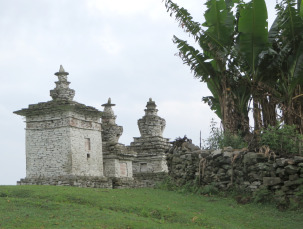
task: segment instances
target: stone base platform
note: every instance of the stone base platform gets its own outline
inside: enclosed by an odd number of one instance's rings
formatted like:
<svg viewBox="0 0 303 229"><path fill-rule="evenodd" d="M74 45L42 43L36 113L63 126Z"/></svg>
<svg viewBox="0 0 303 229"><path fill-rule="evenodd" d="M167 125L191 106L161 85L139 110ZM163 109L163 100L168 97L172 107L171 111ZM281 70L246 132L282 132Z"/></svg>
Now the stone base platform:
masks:
<svg viewBox="0 0 303 229"><path fill-rule="evenodd" d="M161 182L168 174L164 172L159 173L142 173L134 174L134 178L116 178L98 177L76 176L64 176L52 178L24 178L17 182L17 185L43 185L66 186L84 187L97 188L117 189L130 188L139 188L154 187L156 183Z"/></svg>
<svg viewBox="0 0 303 229"><path fill-rule="evenodd" d="M59 176L61 177L47 178L42 177L36 178L24 178L17 182L17 185L45 185L66 186L87 187L96 188L105 188L112 189L113 187L113 182L111 179L104 177L98 177L76 176Z"/></svg>

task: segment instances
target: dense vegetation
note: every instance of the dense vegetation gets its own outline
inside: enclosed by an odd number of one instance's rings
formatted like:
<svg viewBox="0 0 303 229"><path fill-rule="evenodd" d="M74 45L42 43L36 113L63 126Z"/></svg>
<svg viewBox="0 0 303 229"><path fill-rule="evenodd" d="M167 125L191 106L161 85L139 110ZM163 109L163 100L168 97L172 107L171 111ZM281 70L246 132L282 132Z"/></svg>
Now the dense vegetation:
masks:
<svg viewBox="0 0 303 229"><path fill-rule="evenodd" d="M303 11L301 7L302 0L285 0L277 1L276 9L277 13L276 18L270 29L268 29L268 18L265 0L252 0L248 2L243 0L210 0L206 1L207 10L204 14L205 22L202 24L194 21L187 9L181 8L170 0L166 0L166 9L174 16L184 30L195 39L196 44L191 45L186 41L174 36L174 40L179 50L179 54L185 64L189 65L195 77L206 83L212 95L202 98L219 117L222 122L224 132L234 135L240 134L248 143L254 147L260 143L260 135L264 130L275 126L279 123L283 125L295 126L299 134L303 133L303 95L302 91L303 79ZM254 124L253 131L249 124L249 112L253 113Z"/></svg>
<svg viewBox="0 0 303 229"><path fill-rule="evenodd" d="M240 205L230 198L185 194L157 189L134 189L112 190L69 187L41 186L0 186L0 228L122 228L216 228L302 228L303 220L302 211L291 211L281 212L270 206L253 204Z"/></svg>

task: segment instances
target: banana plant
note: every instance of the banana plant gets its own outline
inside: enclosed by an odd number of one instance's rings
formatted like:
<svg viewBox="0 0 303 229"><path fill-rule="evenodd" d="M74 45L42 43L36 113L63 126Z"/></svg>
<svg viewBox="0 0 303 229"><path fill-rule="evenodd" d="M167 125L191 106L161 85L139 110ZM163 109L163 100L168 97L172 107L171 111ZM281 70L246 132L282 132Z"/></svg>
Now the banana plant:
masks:
<svg viewBox="0 0 303 229"><path fill-rule="evenodd" d="M235 30L235 25L236 19L231 9L237 3L242 2L238 0L208 0L206 3L207 9L204 15L206 21L202 25L193 21L191 16L186 9L178 7L176 4L169 0L166 0L166 9L173 14L181 27L187 32L194 37L200 49L196 49L185 41L174 36L174 41L177 45L180 56L185 64L188 64L193 72L195 77L206 83L213 96L204 97L203 101L208 103L222 121L224 130L234 133L240 130L248 131L248 122L241 122L242 119L248 120L248 112L243 117L243 110L247 112L247 105L249 98L249 93L241 83L239 68L234 62L238 60L231 54L234 52ZM245 127L241 125L245 123Z"/></svg>
<svg viewBox="0 0 303 229"><path fill-rule="evenodd" d="M242 4L239 13L240 14L238 22L238 34L236 47L237 51L242 63L241 69L244 73L245 78L252 97L253 103L253 114L255 125L255 130L260 129L262 125L261 116L260 112L261 112L259 97L256 93L256 89L260 80L261 80L262 76L260 73L260 69L262 57L261 57L264 52L268 51L269 47L268 36L268 25L267 20L268 18L266 5L264 0L252 0L246 4Z"/></svg>
<svg viewBox="0 0 303 229"><path fill-rule="evenodd" d="M286 124L291 125L295 124L300 132L303 133L303 96L302 94L303 80L303 15L302 4L303 0L298 1L292 0L283 0L277 7L278 13L277 18L274 24L275 28L271 35L274 49L277 53L276 58L277 61L273 62L275 65L268 69L278 69L275 86L277 98L279 102L279 106L283 113L282 120Z"/></svg>

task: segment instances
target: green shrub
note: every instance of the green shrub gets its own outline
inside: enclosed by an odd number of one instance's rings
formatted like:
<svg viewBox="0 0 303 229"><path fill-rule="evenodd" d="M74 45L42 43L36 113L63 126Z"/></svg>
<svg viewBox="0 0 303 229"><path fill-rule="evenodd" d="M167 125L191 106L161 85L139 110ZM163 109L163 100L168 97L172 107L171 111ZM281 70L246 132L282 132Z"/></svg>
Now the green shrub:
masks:
<svg viewBox="0 0 303 229"><path fill-rule="evenodd" d="M204 195L208 194L206 195L214 195L219 194L219 192L218 187L217 189L214 185L210 184L211 185L206 185L200 188L199 191L200 194Z"/></svg>
<svg viewBox="0 0 303 229"><path fill-rule="evenodd" d="M160 182L158 182L155 186L155 188L169 191L173 191L177 189L178 188L175 182L171 177L168 176Z"/></svg>
<svg viewBox="0 0 303 229"><path fill-rule="evenodd" d="M276 126L271 126L266 129L263 130L260 137L261 137L261 142L260 140L261 145L268 145L271 150L278 154L301 154L301 146L303 138L303 136L299 134L297 130L295 125L278 125Z"/></svg>
<svg viewBox="0 0 303 229"><path fill-rule="evenodd" d="M217 123L212 118L210 126L210 134L209 138L203 141L204 143L204 147L202 148L209 149L222 149L225 147L231 146L233 148L242 148L247 147L247 144L241 136L241 133L236 134L232 134L227 131L224 132L222 129L217 127Z"/></svg>
<svg viewBox="0 0 303 229"><path fill-rule="evenodd" d="M253 202L258 203L267 203L271 202L271 201L273 197L273 193L269 190L266 188L261 188L257 190L253 193Z"/></svg>

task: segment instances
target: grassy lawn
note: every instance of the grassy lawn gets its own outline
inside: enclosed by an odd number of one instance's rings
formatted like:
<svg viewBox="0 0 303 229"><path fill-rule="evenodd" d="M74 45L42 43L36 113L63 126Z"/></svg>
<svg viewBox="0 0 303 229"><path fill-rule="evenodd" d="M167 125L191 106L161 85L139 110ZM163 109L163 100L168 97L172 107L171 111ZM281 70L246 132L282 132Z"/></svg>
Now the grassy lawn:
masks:
<svg viewBox="0 0 303 229"><path fill-rule="evenodd" d="M280 212L273 207L253 204L239 205L232 199L219 197L209 197L194 195L187 195L156 189L132 189L114 190L50 186L0 186L0 228L118 228L168 228L172 229L179 228L246 228L292 228L303 228L303 211L292 211Z"/></svg>

